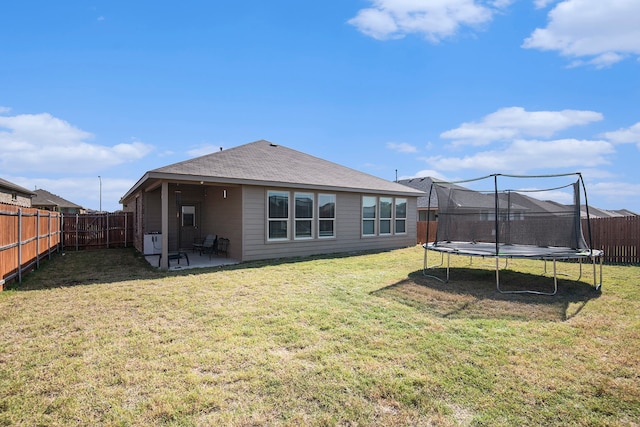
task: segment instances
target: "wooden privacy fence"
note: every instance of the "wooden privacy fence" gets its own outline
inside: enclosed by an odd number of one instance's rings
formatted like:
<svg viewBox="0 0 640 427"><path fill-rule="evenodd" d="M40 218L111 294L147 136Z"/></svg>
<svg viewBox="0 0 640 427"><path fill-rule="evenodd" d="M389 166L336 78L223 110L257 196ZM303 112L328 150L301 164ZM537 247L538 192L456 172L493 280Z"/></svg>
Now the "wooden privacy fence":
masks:
<svg viewBox="0 0 640 427"><path fill-rule="evenodd" d="M121 247L127 247L133 243L133 214L130 212L121 212L117 213L85 214L65 214L63 218L63 245L66 250L78 250Z"/></svg>
<svg viewBox="0 0 640 427"><path fill-rule="evenodd" d="M582 220L583 234L588 241L588 231L590 226L592 239L591 246L595 249L600 249L604 251L604 257L603 261L607 263L626 264L640 264L640 216L628 216L624 217L601 218L591 219L589 225L585 219ZM437 227L437 222L418 221L417 226L417 243L421 244L425 243L427 228L429 225L429 242L434 241Z"/></svg>
<svg viewBox="0 0 640 427"><path fill-rule="evenodd" d="M429 242L433 242L435 239L437 227L437 222L431 221L417 221L417 243L422 244L426 243L427 233L427 227L429 227L428 234Z"/></svg>
<svg viewBox="0 0 640 427"><path fill-rule="evenodd" d="M41 259L50 258L52 253L58 250L61 242L61 213L1 204L0 209L0 291L8 281L16 280L21 281L24 273L38 267Z"/></svg>
<svg viewBox="0 0 640 427"><path fill-rule="evenodd" d="M640 216L627 216L625 217L603 218L591 219L591 225L592 245L594 249L600 249L604 251L604 261L609 263L624 264L640 264ZM583 220L583 234L587 238L587 225L585 220Z"/></svg>

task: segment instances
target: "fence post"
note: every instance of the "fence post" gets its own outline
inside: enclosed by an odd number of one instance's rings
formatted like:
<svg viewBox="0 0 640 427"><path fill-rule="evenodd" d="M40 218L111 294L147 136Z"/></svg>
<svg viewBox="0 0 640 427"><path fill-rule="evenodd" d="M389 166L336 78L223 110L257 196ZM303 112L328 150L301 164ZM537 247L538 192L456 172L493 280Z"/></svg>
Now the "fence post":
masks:
<svg viewBox="0 0 640 427"><path fill-rule="evenodd" d="M18 244L18 280L20 284L22 281L22 208L18 208L18 234L17 238Z"/></svg>
<svg viewBox="0 0 640 427"><path fill-rule="evenodd" d="M75 247L76 245L76 251L80 250L79 249L78 247L79 237L78 231L79 221L79 216L80 215L76 214L76 233L76 242Z"/></svg>
<svg viewBox="0 0 640 427"><path fill-rule="evenodd" d="M40 268L39 267L40 255L40 222L41 216L40 211L38 208L36 215L36 269Z"/></svg>
<svg viewBox="0 0 640 427"><path fill-rule="evenodd" d="M51 225L52 215L50 210L48 214L47 229L47 235L48 241L47 245L48 249L47 253L47 257L50 261L51 257L51 253L52 249L51 242Z"/></svg>
<svg viewBox="0 0 640 427"><path fill-rule="evenodd" d="M106 235L107 249L109 249L110 238L109 219L109 213L106 213Z"/></svg>

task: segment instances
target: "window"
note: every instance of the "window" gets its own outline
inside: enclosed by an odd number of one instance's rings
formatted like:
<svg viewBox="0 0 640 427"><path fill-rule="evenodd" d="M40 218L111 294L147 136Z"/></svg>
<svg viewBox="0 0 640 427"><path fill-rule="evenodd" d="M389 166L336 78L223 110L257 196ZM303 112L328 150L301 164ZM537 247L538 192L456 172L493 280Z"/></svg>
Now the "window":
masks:
<svg viewBox="0 0 640 427"><path fill-rule="evenodd" d="M374 196L362 196L362 234L365 236L375 235L376 212L377 198Z"/></svg>
<svg viewBox="0 0 640 427"><path fill-rule="evenodd" d="M314 208L314 195L309 193L295 193L295 239L309 239L313 238L313 232L312 228Z"/></svg>
<svg viewBox="0 0 640 427"><path fill-rule="evenodd" d="M407 203L407 200L403 198L397 198L395 201L395 234L405 234L406 232Z"/></svg>
<svg viewBox="0 0 640 427"><path fill-rule="evenodd" d="M436 211L434 210L419 210L418 213L419 217L418 221L436 221L437 219Z"/></svg>
<svg viewBox="0 0 640 427"><path fill-rule="evenodd" d="M191 206L183 205L182 208L182 226L185 227L194 227L196 226L195 219L195 206Z"/></svg>
<svg viewBox="0 0 640 427"><path fill-rule="evenodd" d="M268 191L268 240L284 240L288 239L289 203L289 193L281 191Z"/></svg>
<svg viewBox="0 0 640 427"><path fill-rule="evenodd" d="M391 228L393 203L393 198L389 197L380 197L379 202L379 235L388 235L392 232Z"/></svg>
<svg viewBox="0 0 640 427"><path fill-rule="evenodd" d="M319 223L318 230L319 228L318 237L320 238L335 237L335 226L336 196L332 194L318 194L318 213Z"/></svg>

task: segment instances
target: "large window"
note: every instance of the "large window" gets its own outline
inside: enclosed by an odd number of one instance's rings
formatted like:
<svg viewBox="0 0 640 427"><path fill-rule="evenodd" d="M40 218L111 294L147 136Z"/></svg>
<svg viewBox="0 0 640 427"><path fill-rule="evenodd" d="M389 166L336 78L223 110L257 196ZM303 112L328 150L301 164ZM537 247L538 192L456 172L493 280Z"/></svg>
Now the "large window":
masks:
<svg viewBox="0 0 640 427"><path fill-rule="evenodd" d="M407 206L407 199L388 197L362 196L362 236L387 236L395 234L406 234Z"/></svg>
<svg viewBox="0 0 640 427"><path fill-rule="evenodd" d="M370 236L376 234L376 226L375 228L376 221L377 199L375 196L362 196L362 232L363 236Z"/></svg>
<svg viewBox="0 0 640 427"><path fill-rule="evenodd" d="M397 198L395 201L395 234L405 234L406 232L407 205L407 200L402 198Z"/></svg>
<svg viewBox="0 0 640 427"><path fill-rule="evenodd" d="M309 239L313 238L313 226L312 228L314 209L314 195L311 193L295 193L295 239Z"/></svg>
<svg viewBox="0 0 640 427"><path fill-rule="evenodd" d="M336 196L333 194L318 194L318 214L319 222L318 229L318 237L321 238L335 237Z"/></svg>
<svg viewBox="0 0 640 427"><path fill-rule="evenodd" d="M282 191L268 191L268 240L288 240L289 205L289 193Z"/></svg>
<svg viewBox="0 0 640 427"><path fill-rule="evenodd" d="M393 198L389 197L380 197L379 202L379 214L380 218L379 223L379 235L388 235L392 233L391 227L393 210Z"/></svg>

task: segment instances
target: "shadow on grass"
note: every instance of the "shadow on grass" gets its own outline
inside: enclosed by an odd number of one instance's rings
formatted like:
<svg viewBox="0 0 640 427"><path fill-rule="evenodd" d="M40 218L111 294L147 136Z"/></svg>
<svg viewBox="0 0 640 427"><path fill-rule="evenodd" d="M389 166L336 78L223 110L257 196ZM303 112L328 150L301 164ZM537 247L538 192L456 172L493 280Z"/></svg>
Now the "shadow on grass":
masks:
<svg viewBox="0 0 640 427"><path fill-rule="evenodd" d="M422 270L411 273L407 278L372 293L377 296L391 299L442 318L477 318L564 321L578 315L590 300L597 298L602 294L587 282L558 278L558 293L552 296L525 293L521 294L502 294L496 288L495 271L470 268L452 268L450 281L445 283L423 275ZM501 289L505 291L526 289L547 292L553 291L553 276L517 272L512 270L500 270Z"/></svg>

